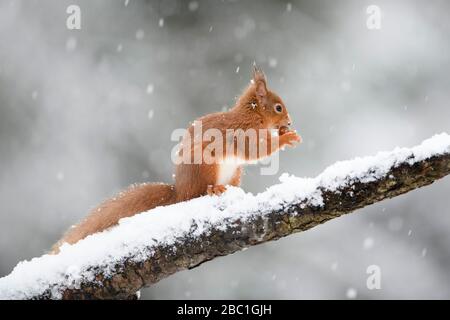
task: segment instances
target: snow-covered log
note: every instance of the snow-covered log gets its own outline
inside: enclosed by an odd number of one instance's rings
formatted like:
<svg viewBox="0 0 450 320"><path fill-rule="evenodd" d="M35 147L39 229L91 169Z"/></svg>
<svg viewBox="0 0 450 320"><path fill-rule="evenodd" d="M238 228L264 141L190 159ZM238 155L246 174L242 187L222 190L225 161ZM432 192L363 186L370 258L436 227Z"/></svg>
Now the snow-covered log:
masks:
<svg viewBox="0 0 450 320"><path fill-rule="evenodd" d="M434 182L450 173L450 136L444 133L435 136L412 148L398 148L390 152L381 152L374 156L339 162L329 167L316 178L299 178L282 174L280 184L272 186L260 194L254 195L233 187L220 197L205 197L165 207L160 207L132 217L121 220L119 226L107 231L90 236L76 244L63 246L59 255L46 255L18 264L10 275L0 279L0 299L95 299L128 298L141 288L153 284L166 277L181 270L189 269L219 256L224 256L251 246L273 240L308 229L332 219L387 198L391 198Z"/></svg>

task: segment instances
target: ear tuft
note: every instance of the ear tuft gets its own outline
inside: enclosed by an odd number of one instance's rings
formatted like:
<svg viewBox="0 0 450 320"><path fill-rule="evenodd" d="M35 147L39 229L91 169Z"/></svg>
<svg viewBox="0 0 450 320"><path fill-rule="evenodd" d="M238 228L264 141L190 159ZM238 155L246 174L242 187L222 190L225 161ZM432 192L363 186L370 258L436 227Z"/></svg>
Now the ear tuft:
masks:
<svg viewBox="0 0 450 320"><path fill-rule="evenodd" d="M259 81L264 81L262 82L266 83L266 78L264 73L261 68L256 65L256 63L254 63L253 68L253 80L255 83Z"/></svg>
<svg viewBox="0 0 450 320"><path fill-rule="evenodd" d="M264 98L267 94L267 90L266 79L265 75L261 69L254 62L253 77L252 81L256 86L256 93L259 98Z"/></svg>

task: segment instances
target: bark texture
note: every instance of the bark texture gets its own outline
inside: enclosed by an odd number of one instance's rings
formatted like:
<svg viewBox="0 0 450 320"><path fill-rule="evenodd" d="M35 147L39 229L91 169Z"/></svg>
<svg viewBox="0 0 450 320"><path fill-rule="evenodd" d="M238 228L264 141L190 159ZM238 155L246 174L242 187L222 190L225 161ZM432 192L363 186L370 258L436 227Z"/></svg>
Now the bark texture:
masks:
<svg viewBox="0 0 450 320"><path fill-rule="evenodd" d="M330 220L358 209L430 184L450 173L450 153L423 160L411 165L406 162L399 164L384 177L372 182L364 183L356 181L341 189L334 192L323 190L324 207L312 207L302 203L290 203L282 210L259 216L249 221L230 221L225 231L216 229L212 229L198 238L191 238L187 237L179 240L175 245L177 249L161 246L152 248L157 253L149 259L141 263L137 263L127 260L116 266L112 276L104 277L101 267L91 266L97 275L95 281L83 283L79 289L65 289L62 299L132 299L140 288L151 285L170 275L182 270L194 268L205 262L220 256L224 256L251 246L278 239L294 233L304 231ZM34 298L39 299L51 298L50 287L47 292Z"/></svg>

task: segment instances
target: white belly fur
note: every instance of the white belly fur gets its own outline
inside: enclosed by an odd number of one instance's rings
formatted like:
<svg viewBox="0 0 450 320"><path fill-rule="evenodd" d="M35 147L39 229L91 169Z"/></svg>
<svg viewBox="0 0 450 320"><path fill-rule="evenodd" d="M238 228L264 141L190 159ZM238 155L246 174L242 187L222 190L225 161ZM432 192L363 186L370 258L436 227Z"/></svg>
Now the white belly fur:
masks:
<svg viewBox="0 0 450 320"><path fill-rule="evenodd" d="M227 159L219 165L219 172L217 181L216 185L228 185L233 177L236 171L240 166L244 164L243 161L241 161L234 159Z"/></svg>

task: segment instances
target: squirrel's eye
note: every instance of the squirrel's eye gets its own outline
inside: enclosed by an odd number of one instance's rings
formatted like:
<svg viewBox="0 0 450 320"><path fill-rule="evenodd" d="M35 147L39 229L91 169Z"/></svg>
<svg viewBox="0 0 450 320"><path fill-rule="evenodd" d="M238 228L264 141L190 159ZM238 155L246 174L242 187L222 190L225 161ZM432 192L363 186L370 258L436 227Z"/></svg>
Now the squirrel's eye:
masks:
<svg viewBox="0 0 450 320"><path fill-rule="evenodd" d="M279 113L281 113L283 109L283 108L280 104L276 104L278 105L275 105L275 111Z"/></svg>

